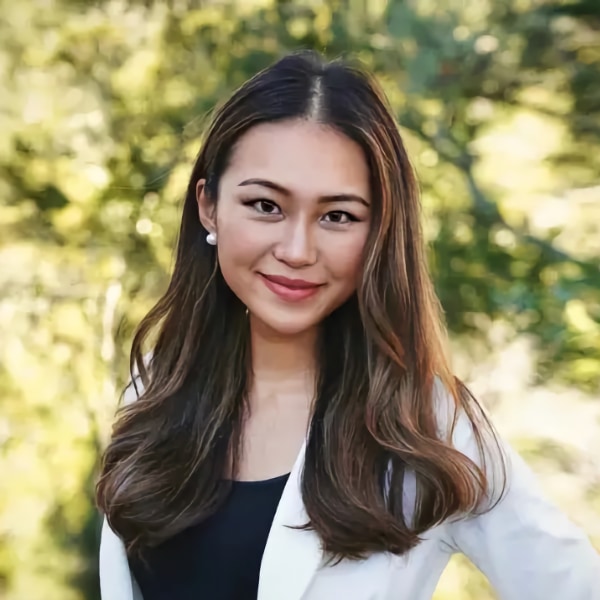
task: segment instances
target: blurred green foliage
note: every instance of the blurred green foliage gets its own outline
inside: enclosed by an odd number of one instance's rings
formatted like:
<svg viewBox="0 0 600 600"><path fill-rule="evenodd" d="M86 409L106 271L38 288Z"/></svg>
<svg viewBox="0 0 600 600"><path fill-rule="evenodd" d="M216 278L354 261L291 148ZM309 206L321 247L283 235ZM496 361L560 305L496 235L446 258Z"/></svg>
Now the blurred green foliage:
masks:
<svg viewBox="0 0 600 600"><path fill-rule="evenodd" d="M94 472L127 371L127 350L133 327L166 286L180 203L209 109L249 76L289 50L310 46L333 56L352 52L377 74L387 92L408 143L421 182L427 232L437 286L454 339L492 349L491 324L503 323L503 344L526 335L535 348L535 384L569 384L594 395L600 388L600 151L600 4L591 0L573 1L516 0L465 2L461 0L175 0L152 1L0 0L0 403L0 597L9 600L97 599L98 520L92 502ZM459 597L490 598L488 588L476 577Z"/></svg>

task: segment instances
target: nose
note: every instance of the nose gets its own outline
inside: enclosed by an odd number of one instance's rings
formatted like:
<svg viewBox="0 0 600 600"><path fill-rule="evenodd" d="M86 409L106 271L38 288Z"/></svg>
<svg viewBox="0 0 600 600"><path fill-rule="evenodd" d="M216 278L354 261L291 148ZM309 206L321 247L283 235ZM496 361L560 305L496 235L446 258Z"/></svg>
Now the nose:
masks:
<svg viewBox="0 0 600 600"><path fill-rule="evenodd" d="M275 258L293 268L300 268L312 265L317 261L317 249L309 225L298 220L294 222L290 220L287 227L282 228L281 233L281 238L275 248L274 253Z"/></svg>

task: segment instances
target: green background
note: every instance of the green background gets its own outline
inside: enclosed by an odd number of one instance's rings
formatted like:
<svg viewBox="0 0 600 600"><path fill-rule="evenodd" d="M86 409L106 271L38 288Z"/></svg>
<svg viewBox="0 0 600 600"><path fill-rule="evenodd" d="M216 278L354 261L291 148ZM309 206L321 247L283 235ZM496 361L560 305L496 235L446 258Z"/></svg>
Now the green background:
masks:
<svg viewBox="0 0 600 600"><path fill-rule="evenodd" d="M432 267L449 326L456 372L468 380L494 415L499 428L537 471L548 494L600 544L600 109L600 3L529 0L150 1L0 0L0 600L97 600L98 518L91 501L98 457L107 440L117 400L127 373L127 353L133 328L167 284L182 197L205 119L212 106L248 77L288 50L311 47L332 56L352 52L377 74L391 100L420 178ZM462 559L454 559L436 594L436 600L494 598L483 579Z"/></svg>

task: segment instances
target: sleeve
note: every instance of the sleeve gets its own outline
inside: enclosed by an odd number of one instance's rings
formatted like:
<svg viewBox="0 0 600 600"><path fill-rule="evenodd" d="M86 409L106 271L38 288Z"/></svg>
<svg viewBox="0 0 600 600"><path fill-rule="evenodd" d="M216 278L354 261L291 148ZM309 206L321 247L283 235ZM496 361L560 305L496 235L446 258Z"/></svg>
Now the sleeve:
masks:
<svg viewBox="0 0 600 600"><path fill-rule="evenodd" d="M100 542L99 557L100 590L102 600L143 600L139 587L133 575L130 571L125 547L122 541L111 528L105 516L103 517ZM123 405L128 405L136 401L143 392L143 385L137 371L134 375L136 386L131 379L124 391L122 399Z"/></svg>
<svg viewBox="0 0 600 600"><path fill-rule="evenodd" d="M108 521L104 517L102 526L99 556L100 590L102 600L142 600L142 596L138 585L130 571L126 552L124 544L109 526Z"/></svg>
<svg viewBox="0 0 600 600"><path fill-rule="evenodd" d="M585 534L543 495L532 472L521 457L506 443L501 442L507 463L507 486L501 500L486 513L453 522L448 527L451 548L467 556L488 579L501 600L600 600L600 557ZM459 422L454 438L456 448L473 458L475 443L470 422Z"/></svg>

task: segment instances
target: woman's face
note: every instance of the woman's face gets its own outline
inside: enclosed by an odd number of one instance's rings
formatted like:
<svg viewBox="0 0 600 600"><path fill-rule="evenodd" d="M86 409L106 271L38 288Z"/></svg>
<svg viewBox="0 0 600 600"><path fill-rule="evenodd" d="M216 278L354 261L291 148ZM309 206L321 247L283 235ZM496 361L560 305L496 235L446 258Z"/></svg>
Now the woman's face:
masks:
<svg viewBox="0 0 600 600"><path fill-rule="evenodd" d="M362 255L370 225L371 203L368 166L360 146L334 129L308 121L296 120L255 126L240 138L220 182L217 206L208 201L204 194L204 180L198 183L199 216L205 228L216 233L219 264L226 282L260 324L278 335L295 335L313 328L350 297L356 288L362 262Z"/></svg>

